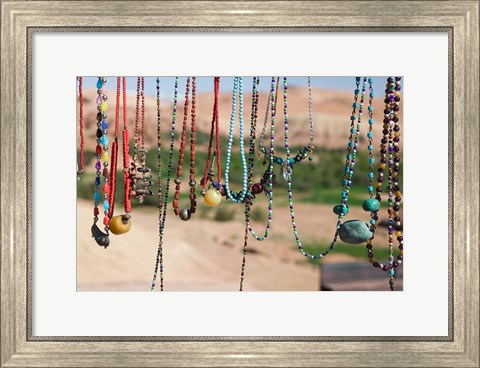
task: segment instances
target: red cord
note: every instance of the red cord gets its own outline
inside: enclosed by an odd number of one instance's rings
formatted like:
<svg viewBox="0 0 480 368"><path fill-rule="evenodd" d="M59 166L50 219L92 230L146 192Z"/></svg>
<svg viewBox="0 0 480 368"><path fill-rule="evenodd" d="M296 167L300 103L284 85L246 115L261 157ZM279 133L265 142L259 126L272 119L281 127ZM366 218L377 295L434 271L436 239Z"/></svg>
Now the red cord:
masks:
<svg viewBox="0 0 480 368"><path fill-rule="evenodd" d="M129 155L129 138L127 124L127 110L126 87L126 77L123 77L123 122L124 126L123 135L123 157L124 179L124 205L125 213L131 213L130 188L129 163L130 160Z"/></svg>
<svg viewBox="0 0 480 368"><path fill-rule="evenodd" d="M83 107L83 78L79 76L79 120L80 142L80 154L79 172L83 172L84 170L84 128Z"/></svg>
<svg viewBox="0 0 480 368"><path fill-rule="evenodd" d="M144 86L144 77L142 77L141 80L141 97L142 107L141 105L142 111L142 117L141 115L142 121L142 135L141 139L142 145L142 149L146 148L145 147L145 105Z"/></svg>
<svg viewBox="0 0 480 368"><path fill-rule="evenodd" d="M219 115L218 106L220 79L220 77L215 77L216 86L215 87L216 100L215 109L215 118L216 124L215 122L216 128L215 126L216 132L216 145L217 165L217 180L219 184L221 181L221 161L220 146L219 125Z"/></svg>
<svg viewBox="0 0 480 368"><path fill-rule="evenodd" d="M115 107L116 114L115 119L115 126L114 141L112 144L111 161L110 180L110 191L108 197L108 201L110 205L108 213L108 217L111 218L114 212L114 207L116 187L117 158L118 156L118 134L119 116L120 94L121 90L120 77L117 77L116 109Z"/></svg>
<svg viewBox="0 0 480 368"><path fill-rule="evenodd" d="M219 91L220 77L214 77L214 103L211 128L210 137L207 155L207 160L202 183L202 188L205 189L206 184L211 161L211 152L213 140L214 133L215 131L215 147L217 158L217 180L220 184L221 178L221 165L220 154L219 131L219 122L218 103Z"/></svg>

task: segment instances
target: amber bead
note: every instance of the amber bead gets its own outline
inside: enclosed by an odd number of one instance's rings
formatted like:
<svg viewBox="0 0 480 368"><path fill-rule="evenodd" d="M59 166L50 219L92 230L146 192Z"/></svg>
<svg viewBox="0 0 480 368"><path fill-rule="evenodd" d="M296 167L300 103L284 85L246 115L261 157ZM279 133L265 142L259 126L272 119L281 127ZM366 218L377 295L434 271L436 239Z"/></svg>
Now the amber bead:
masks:
<svg viewBox="0 0 480 368"><path fill-rule="evenodd" d="M110 231L114 234L117 235L123 234L129 231L131 227L131 223L130 218L127 218L123 215L118 215L120 216L115 216L110 219L109 224Z"/></svg>

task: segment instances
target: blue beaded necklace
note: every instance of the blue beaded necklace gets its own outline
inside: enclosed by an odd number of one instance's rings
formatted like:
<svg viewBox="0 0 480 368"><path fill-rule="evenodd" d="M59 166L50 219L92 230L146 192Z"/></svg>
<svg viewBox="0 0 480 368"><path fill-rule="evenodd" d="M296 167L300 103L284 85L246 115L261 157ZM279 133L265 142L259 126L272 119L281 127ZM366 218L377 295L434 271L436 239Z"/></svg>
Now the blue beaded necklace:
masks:
<svg viewBox="0 0 480 368"><path fill-rule="evenodd" d="M247 166L244 148L244 138L243 99L243 77L235 77L234 79L232 101L232 108L226 156L225 175L225 184L226 196L235 203L239 203L243 202L247 193ZM240 153L242 164L243 173L242 190L239 192L234 192L230 190L229 183L230 164L233 139L233 135L235 122L237 102L237 91L239 96L239 137Z"/></svg>

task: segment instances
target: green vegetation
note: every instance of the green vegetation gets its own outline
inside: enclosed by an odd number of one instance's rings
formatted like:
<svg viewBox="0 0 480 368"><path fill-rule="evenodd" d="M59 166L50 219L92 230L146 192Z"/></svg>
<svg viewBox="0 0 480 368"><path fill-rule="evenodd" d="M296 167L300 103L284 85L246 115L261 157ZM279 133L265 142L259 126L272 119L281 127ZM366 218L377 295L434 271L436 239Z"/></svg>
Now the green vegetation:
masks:
<svg viewBox="0 0 480 368"><path fill-rule="evenodd" d="M228 206L218 206L216 210L214 217L214 220L220 222L225 222L233 220L235 216L235 210L233 209L229 209Z"/></svg>
<svg viewBox="0 0 480 368"><path fill-rule="evenodd" d="M335 204L339 202L344 174L345 156L345 150L335 149L317 149L314 153L314 158L312 162L305 160L294 166L293 186L295 198L298 201L309 203ZM367 195L366 189L367 185L368 159L367 152L363 151L357 154L357 161L354 178L350 191L349 206L360 206ZM236 190L240 189L243 173L239 150L232 151L230 174L231 187ZM205 167L206 157L206 145L208 141L208 134L197 132L197 140L203 145L197 149L196 156L197 179L198 183ZM89 199L93 198L93 191L94 173L87 173L82 175L78 183L78 197ZM275 165L275 172L277 180L275 204L280 205L288 205L286 193L287 182L282 177L279 165ZM154 184L152 191L156 192L157 171L157 152L154 148L147 151L147 166L151 168ZM169 146L166 136L161 150L162 156L162 178L166 179L167 173L168 152ZM123 203L123 174L120 166L117 175L117 203ZM262 161L257 158L254 180L259 180L265 169L262 165ZM93 166L94 152L85 152L85 161L87 166ZM145 197L145 205L157 206L157 195ZM252 209L252 218L260 220L265 219L265 214ZM176 163L178 159L178 152L176 148L173 155L173 165L172 180L175 173ZM283 147L276 147L278 156L285 157L285 151ZM186 152L184 167L184 173L188 172L188 152ZM291 151L294 156L302 147L291 147ZM222 170L224 169L226 152L222 152ZM173 195L173 184L171 181L169 200L170 202ZM188 201L188 193L182 193L181 200ZM226 147L226 139L222 137L222 147ZM132 201L133 206L137 205L136 201ZM130 148L133 153L133 144ZM119 159L119 165L123 162ZM238 145L238 140L234 146Z"/></svg>

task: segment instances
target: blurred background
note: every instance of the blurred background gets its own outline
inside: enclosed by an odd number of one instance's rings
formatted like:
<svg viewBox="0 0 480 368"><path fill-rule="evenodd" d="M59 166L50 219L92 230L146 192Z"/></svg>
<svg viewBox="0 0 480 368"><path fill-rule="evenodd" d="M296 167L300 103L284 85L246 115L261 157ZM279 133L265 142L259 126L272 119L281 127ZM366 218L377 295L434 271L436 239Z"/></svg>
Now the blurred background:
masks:
<svg viewBox="0 0 480 368"><path fill-rule="evenodd" d="M106 249L97 245L91 236L95 171L96 121L96 77L83 77L83 97L85 144L85 171L79 178L77 188L77 291L149 291L151 283L159 239L156 185L152 187L155 194L146 198L143 204L132 198L132 228L126 235L110 235L110 246ZM355 77L311 77L315 139L314 161L305 160L294 166L293 187L296 222L303 247L307 252L320 253L327 249L333 239L337 217L331 208L340 202L355 83ZM274 188L273 223L268 239L260 242L249 236L244 291L282 291L389 290L387 273L373 268L368 261L365 244L353 245L338 241L333 251L322 260L310 261L298 251L291 225L286 184L276 164L277 184ZM207 207L197 189L197 211L187 223L174 216L171 201L174 194L170 192L164 240L164 291L237 291L239 286L244 239L244 206L223 200L218 207ZM309 142L309 126L307 77L288 77L289 142L293 156ZM198 184L204 172L213 107L213 77L197 77L197 120L196 176ZM362 202L368 197L367 186L368 159L366 135L369 126L365 109L355 173L349 197L349 212L344 220L359 219L368 222L369 214L361 209ZM154 184L157 179L157 126L156 77L145 77L145 97L147 164L152 170ZM163 180L165 180L172 115L174 77L160 77ZM231 109L233 77L221 77L219 103L219 110L223 174ZM374 125L375 177L382 129L383 99L387 76L375 76ZM376 258L388 263L387 208L383 202L374 244ZM240 190L242 175L238 137L238 119L237 115L230 176L231 189ZM253 227L257 234L263 234L267 221L267 200L265 195L258 195L251 212ZM127 116L132 152L137 77L127 77ZM179 77L176 140L173 169L175 173L182 122L186 77ZM107 77L109 137L110 145L113 140L115 112L116 77ZM245 149L248 153L252 77L245 77L244 82ZM115 215L123 214L123 195L122 146L120 137L115 208ZM271 77L261 77L257 137L262 129ZM284 157L283 138L283 113L281 107L277 111L275 143L278 156ZM254 180L258 181L264 171L261 158L255 161ZM182 190L180 208L188 205L188 190L186 185ZM396 290L403 290L401 265L396 274ZM184 178L188 170L189 145L185 151ZM77 81L77 127L79 112ZM399 122L403 129L402 107ZM400 187L404 183L400 169ZM77 157L80 142L77 137Z"/></svg>

